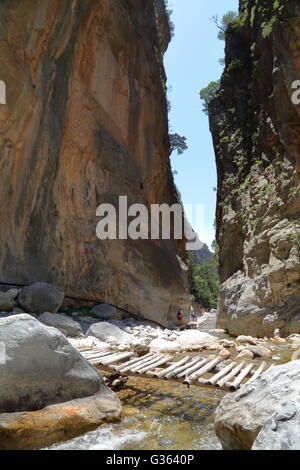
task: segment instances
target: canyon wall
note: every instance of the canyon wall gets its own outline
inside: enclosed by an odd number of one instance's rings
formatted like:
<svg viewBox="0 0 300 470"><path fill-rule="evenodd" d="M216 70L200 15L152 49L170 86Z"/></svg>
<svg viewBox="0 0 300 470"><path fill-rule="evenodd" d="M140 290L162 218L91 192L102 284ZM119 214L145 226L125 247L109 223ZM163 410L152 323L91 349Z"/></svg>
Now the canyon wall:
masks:
<svg viewBox="0 0 300 470"><path fill-rule="evenodd" d="M275 328L279 328L283 336L295 332L300 332L300 105L294 104L292 98L296 90L292 86L294 81L300 80L300 6L298 0L240 0L240 17L232 23L226 33L226 65L219 90L209 106L210 126L215 147L218 177L217 235L220 251L220 273L221 287L219 309L218 327L227 328L232 335L249 334L260 337L272 335Z"/></svg>
<svg viewBox="0 0 300 470"><path fill-rule="evenodd" d="M96 236L96 209L102 203L110 203L118 207L118 196L128 196L128 204L178 203L170 166L167 111L163 54L170 38L167 17L162 0L25 0L3 0L0 4L0 78L7 84L7 105L0 105L0 282L26 284L41 281L53 283L62 288L68 296L112 303L118 307L164 324L173 324L178 306L187 311L189 301L186 274L181 268L177 255L183 252L183 243L165 240L99 240Z"/></svg>

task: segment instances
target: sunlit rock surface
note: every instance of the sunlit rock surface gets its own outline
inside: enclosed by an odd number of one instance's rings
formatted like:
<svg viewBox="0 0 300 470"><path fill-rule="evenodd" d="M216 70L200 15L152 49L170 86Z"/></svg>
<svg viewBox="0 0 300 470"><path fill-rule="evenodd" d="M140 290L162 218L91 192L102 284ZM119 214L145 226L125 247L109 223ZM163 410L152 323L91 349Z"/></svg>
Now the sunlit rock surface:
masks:
<svg viewBox="0 0 300 470"><path fill-rule="evenodd" d="M300 190L299 182L300 170L299 146L300 142L300 106L293 103L292 98L294 92L293 83L300 75L300 51L298 46L300 30L300 6L297 0L269 2L261 0L242 0L240 4L240 17L230 26L226 36L226 66L217 96L210 104L210 123L216 155L218 179L217 236L220 249L220 277L221 281L218 328L226 328L232 335L247 334L257 337L272 336L275 329L279 327L282 337L300 331Z"/></svg>
<svg viewBox="0 0 300 470"><path fill-rule="evenodd" d="M176 308L190 311L185 274L180 267L177 257L182 251L183 243L174 241L122 240L101 241L96 238L96 209L102 203L110 203L117 207L119 196L128 196L128 204L178 203L170 166L165 80L162 56L169 39L168 23L160 1L156 13L154 1L84 0L61 2L54 0L10 1L1 3L0 49L1 61L1 79L7 83L7 105L0 106L0 185L1 219L0 282L27 284L39 281L54 283L69 296L106 302L166 324L176 322Z"/></svg>

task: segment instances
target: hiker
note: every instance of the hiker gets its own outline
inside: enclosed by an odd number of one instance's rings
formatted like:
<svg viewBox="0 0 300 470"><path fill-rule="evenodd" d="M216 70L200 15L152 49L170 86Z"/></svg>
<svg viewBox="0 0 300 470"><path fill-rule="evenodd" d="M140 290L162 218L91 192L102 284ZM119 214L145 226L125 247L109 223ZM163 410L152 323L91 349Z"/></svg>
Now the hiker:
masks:
<svg viewBox="0 0 300 470"><path fill-rule="evenodd" d="M177 312L177 317L178 325L180 325L183 319L183 315L181 310L179 308Z"/></svg>
<svg viewBox="0 0 300 470"><path fill-rule="evenodd" d="M191 320L193 323L197 323L197 314L193 311L192 310L191 316Z"/></svg>

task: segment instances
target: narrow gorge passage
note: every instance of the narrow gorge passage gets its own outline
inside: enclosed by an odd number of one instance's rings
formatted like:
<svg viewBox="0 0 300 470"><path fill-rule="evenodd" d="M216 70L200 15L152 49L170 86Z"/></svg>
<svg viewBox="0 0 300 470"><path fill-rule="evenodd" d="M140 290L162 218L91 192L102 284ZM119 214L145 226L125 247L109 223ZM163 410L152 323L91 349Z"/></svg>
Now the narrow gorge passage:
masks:
<svg viewBox="0 0 300 470"><path fill-rule="evenodd" d="M300 450L300 163L300 9L299 0L119 0L0 0L0 450L99 450L97 464L141 467L145 464L203 466L201 450L215 451L223 460L222 450Z"/></svg>

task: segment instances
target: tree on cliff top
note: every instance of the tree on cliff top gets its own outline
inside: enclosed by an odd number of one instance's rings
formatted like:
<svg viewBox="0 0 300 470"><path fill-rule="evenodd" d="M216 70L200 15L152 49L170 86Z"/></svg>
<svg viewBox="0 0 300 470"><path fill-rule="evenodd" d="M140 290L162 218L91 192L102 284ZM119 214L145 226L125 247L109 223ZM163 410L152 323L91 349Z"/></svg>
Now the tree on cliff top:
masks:
<svg viewBox="0 0 300 470"><path fill-rule="evenodd" d="M218 15L214 15L211 19L216 25L219 31L217 36L219 40L225 41L226 32L229 25L235 22L239 17L238 13L233 11L229 11L223 15L220 23ZM200 92L200 97L203 102L203 112L208 115L209 104L215 96L220 87L220 80L216 81L213 81L209 83L207 87L203 88ZM220 62L223 66L225 64L225 60L220 58Z"/></svg>
<svg viewBox="0 0 300 470"><path fill-rule="evenodd" d="M200 91L200 97L203 102L203 112L208 115L209 104L216 95L220 87L220 80L214 82L210 82L208 86L204 88Z"/></svg>
<svg viewBox="0 0 300 470"><path fill-rule="evenodd" d="M238 13L233 11L229 11L223 15L220 23L218 15L214 15L211 20L212 21L214 22L219 30L217 36L219 40L221 40L225 41L225 37L228 26L236 20L238 16Z"/></svg>
<svg viewBox="0 0 300 470"><path fill-rule="evenodd" d="M187 140L187 138L176 133L172 134L170 134L169 137L171 149L171 153L176 150L178 155L184 154L183 153L184 151L188 149Z"/></svg>

